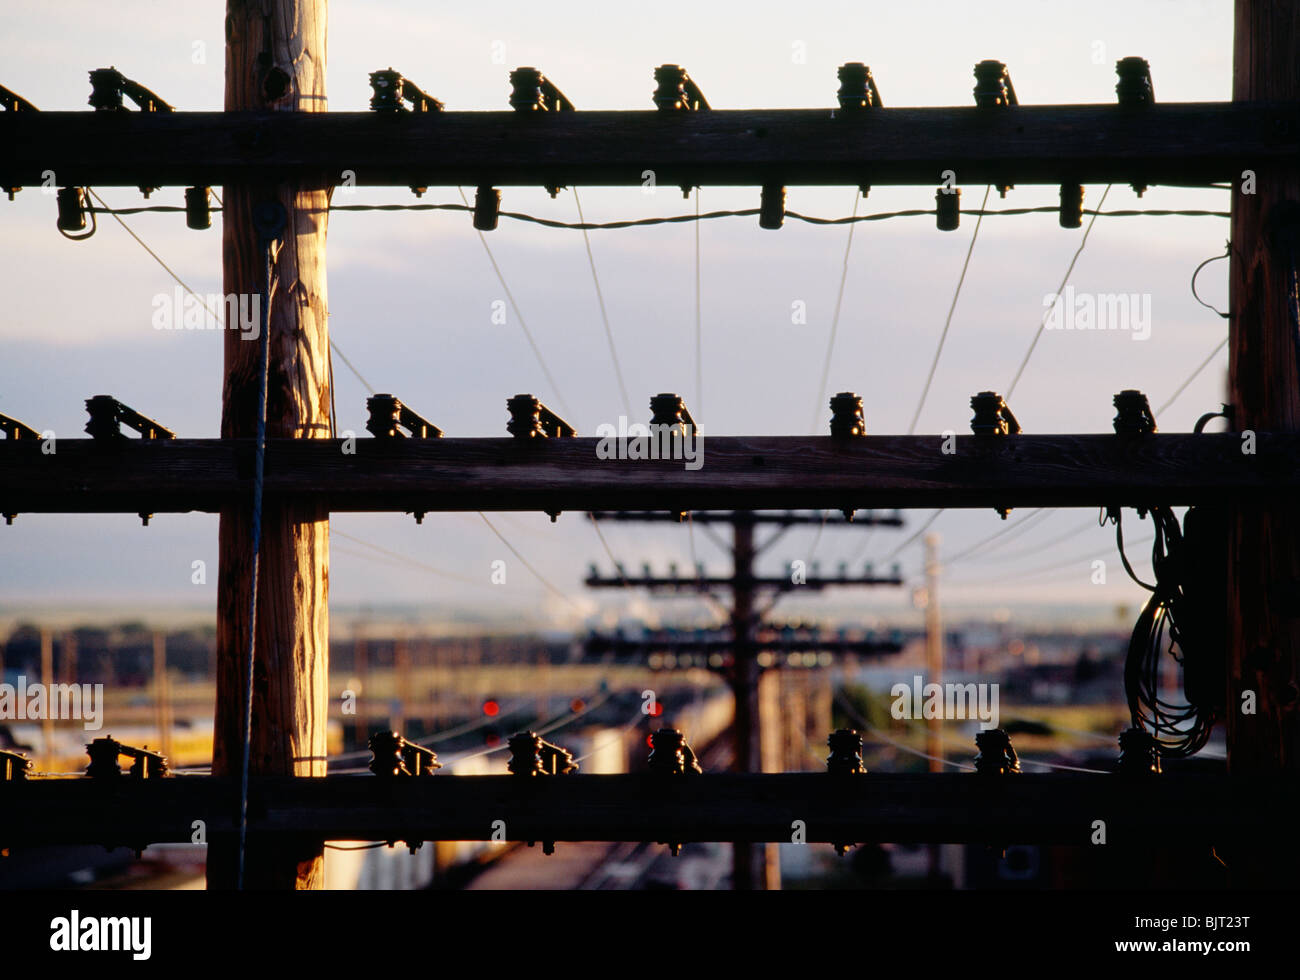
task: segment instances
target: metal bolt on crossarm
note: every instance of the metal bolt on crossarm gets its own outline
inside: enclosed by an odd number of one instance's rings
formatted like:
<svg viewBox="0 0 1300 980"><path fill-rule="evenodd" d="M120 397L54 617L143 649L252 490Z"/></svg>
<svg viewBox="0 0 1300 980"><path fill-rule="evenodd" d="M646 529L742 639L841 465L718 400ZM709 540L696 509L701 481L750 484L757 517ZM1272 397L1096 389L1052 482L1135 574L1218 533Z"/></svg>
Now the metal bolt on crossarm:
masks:
<svg viewBox="0 0 1300 980"><path fill-rule="evenodd" d="M861 758L862 739L858 732L852 729L840 729L829 735L827 742L831 754L826 761L828 773L840 777L863 774L867 772ZM843 842L833 842L833 847L837 855L843 857L853 845Z"/></svg>
<svg viewBox="0 0 1300 980"><path fill-rule="evenodd" d="M406 437L400 429L407 429L413 439L442 438L443 430L416 413L391 394L379 393L367 398L368 419L365 428L378 439L396 439Z"/></svg>
<svg viewBox="0 0 1300 980"><path fill-rule="evenodd" d="M830 435L838 440L864 436L866 432L862 398L853 392L840 392L831 398L829 404L832 414L830 425Z"/></svg>
<svg viewBox="0 0 1300 980"><path fill-rule="evenodd" d="M537 67L522 66L510 72L509 78L512 88L509 103L517 112L544 112L573 111L575 106Z"/></svg>
<svg viewBox="0 0 1300 980"><path fill-rule="evenodd" d="M829 736L827 742L830 752L826 762L828 773L839 775L867 773L861 758L862 739L859 733L852 729L838 729Z"/></svg>
<svg viewBox="0 0 1300 980"><path fill-rule="evenodd" d="M679 729L662 728L650 735L652 750L648 759L648 767L650 771L660 775L671 776L698 774L703 773L693 751L686 742L684 735Z"/></svg>
<svg viewBox="0 0 1300 980"><path fill-rule="evenodd" d="M973 73L977 81L973 91L976 104L981 107L1006 107L1018 105L1018 101L1006 65L996 59L987 59L976 64Z"/></svg>
<svg viewBox="0 0 1300 980"><path fill-rule="evenodd" d="M380 777L407 777L431 775L443 765L437 761L436 753L429 749L409 741L395 731L380 731L372 735L367 743L373 757L368 769Z"/></svg>
<svg viewBox="0 0 1300 980"><path fill-rule="evenodd" d="M575 429L540 402L534 395L524 393L516 395L506 401L511 420L507 424L507 431L518 440L573 437L576 433Z"/></svg>
<svg viewBox="0 0 1300 980"><path fill-rule="evenodd" d="M86 747L90 761L85 774L92 779L117 779L123 775L118 763L121 745L109 736L93 739Z"/></svg>
<svg viewBox="0 0 1300 980"><path fill-rule="evenodd" d="M1126 57L1116 62L1117 83L1116 90L1119 105L1128 108L1141 108L1155 104L1153 83L1149 65L1146 59L1139 57ZM1134 181L1131 185L1137 196L1142 197L1148 186L1144 183Z"/></svg>
<svg viewBox="0 0 1300 980"><path fill-rule="evenodd" d="M1116 61L1116 71L1118 78L1116 89L1118 101L1121 106L1141 106L1155 104L1153 84L1149 63L1145 58L1130 56Z"/></svg>
<svg viewBox="0 0 1300 980"><path fill-rule="evenodd" d="M648 767L651 772L664 777L701 774L702 770L697 761L694 752L686 742L684 735L680 730L664 728L656 731L650 737L652 750L648 759ZM671 856L679 856L682 842L669 840L660 842L668 845Z"/></svg>
<svg viewBox="0 0 1300 980"><path fill-rule="evenodd" d="M850 62L838 67L837 76L841 84L836 95L841 110L850 111L883 107L883 102L869 67L861 62Z"/></svg>
<svg viewBox="0 0 1300 980"><path fill-rule="evenodd" d="M1020 434L1021 427L1004 400L998 393L991 391L984 391L972 396L970 403L974 413L970 423L973 434L997 436Z"/></svg>
<svg viewBox="0 0 1300 980"><path fill-rule="evenodd" d="M689 430L698 434L698 427L683 399L675 393L665 392L653 396L650 400L651 417L650 426L669 426L673 433L684 435Z"/></svg>
<svg viewBox="0 0 1300 980"><path fill-rule="evenodd" d="M19 781L26 780L33 767L33 762L24 754L12 751L0 750L0 782Z"/></svg>
<svg viewBox="0 0 1300 980"><path fill-rule="evenodd" d="M978 732L975 737L978 753L975 759L976 773L988 775L1020 774L1020 764L1007 732L1001 729L991 729Z"/></svg>
<svg viewBox="0 0 1300 980"><path fill-rule="evenodd" d="M657 109L662 112L685 111L708 111L711 107L700 89L680 65L672 64L664 64L653 70L656 87L652 97Z"/></svg>
<svg viewBox="0 0 1300 980"><path fill-rule="evenodd" d="M439 100L429 95L391 67L370 73L369 78L372 94L370 105L371 110L390 113L442 111L445 105ZM407 101L413 105L409 111L406 106Z"/></svg>
<svg viewBox="0 0 1300 980"><path fill-rule="evenodd" d="M883 107L883 101L869 67L861 62L850 62L838 67L837 75L840 85L837 91L837 100L841 111L845 117L857 116L864 109ZM864 198L870 193L870 185L862 182L858 187Z"/></svg>
<svg viewBox="0 0 1300 980"><path fill-rule="evenodd" d="M369 80L372 90L370 105L371 111L402 112L404 109L401 92L402 86L402 75L391 68L369 73Z"/></svg>
<svg viewBox="0 0 1300 980"><path fill-rule="evenodd" d="M1158 429L1146 395L1138 390L1126 389L1113 396L1113 403L1118 412L1113 420L1114 432L1123 435L1139 435L1156 433Z"/></svg>
<svg viewBox="0 0 1300 980"><path fill-rule="evenodd" d="M119 427L123 423L140 433L143 440L171 440L176 437L173 432L108 395L98 395L84 401L90 418L84 430L95 440L114 444L127 438ZM147 526L152 516L151 511L138 511L143 525Z"/></svg>
<svg viewBox="0 0 1300 980"><path fill-rule="evenodd" d="M1116 772L1124 775L1145 776L1160 775L1161 767L1158 742L1144 729L1134 727L1121 732L1118 738L1120 751L1115 768Z"/></svg>
<svg viewBox="0 0 1300 980"><path fill-rule="evenodd" d="M1007 108L1018 105L1018 100L1005 63L995 60L986 60L975 64L974 73L977 83L972 91L977 105L984 108ZM999 183L996 186L1000 197L1005 198L1006 192L1015 185Z"/></svg>
<svg viewBox="0 0 1300 980"><path fill-rule="evenodd" d="M514 734L508 741L511 757L506 768L515 776L541 776L564 775L576 772L579 768L570 751L542 739L537 733L529 731Z"/></svg>

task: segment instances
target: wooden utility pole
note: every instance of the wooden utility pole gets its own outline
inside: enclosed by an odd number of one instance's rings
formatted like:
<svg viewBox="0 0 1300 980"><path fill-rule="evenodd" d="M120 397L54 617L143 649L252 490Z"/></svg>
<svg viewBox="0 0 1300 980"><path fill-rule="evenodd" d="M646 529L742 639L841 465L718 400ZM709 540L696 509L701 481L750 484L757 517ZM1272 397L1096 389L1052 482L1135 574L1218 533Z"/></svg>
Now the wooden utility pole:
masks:
<svg viewBox="0 0 1300 980"><path fill-rule="evenodd" d="M251 774L255 776L323 776L325 772L328 679L328 514L315 502L268 495L263 510L255 647ZM287 212L286 226L274 258L269 307L268 438L318 439L331 437L325 254L330 175L286 180L273 167L252 170L246 182L224 186L223 251L225 293L243 297L259 296L265 281L264 257L252 216L257 205L277 200ZM325 112L326 6L325 0L226 0L226 111ZM244 503L221 511L219 551L217 700L213 771L237 786L241 770L246 659L251 571L251 506ZM247 844L244 883L249 888L322 888L323 852L319 839L276 845L252 837ZM255 436L259 386L259 346L241 330L225 330L222 438ZM236 840L213 838L209 851L208 887L233 887L238 865ZM278 134L254 127L245 135L253 142L276 143Z"/></svg>
<svg viewBox="0 0 1300 980"><path fill-rule="evenodd" d="M924 537L924 558L926 582L925 591L925 646L928 684L943 685L944 659L942 629L938 596L938 579L939 567L938 555L939 535L931 533ZM927 720L926 753L932 757L929 762L929 772L942 772L942 720L936 717Z"/></svg>
<svg viewBox="0 0 1300 980"><path fill-rule="evenodd" d="M394 638L393 663L394 691L392 699L393 711L389 727L400 732L404 730L407 722L408 706L413 703L411 687L411 668L406 636L403 630L399 627Z"/></svg>
<svg viewBox="0 0 1300 980"><path fill-rule="evenodd" d="M1228 622L1228 767L1233 775L1268 775L1294 780L1300 769L1300 555L1300 517L1293 503L1262 507L1240 506L1231 511ZM1296 262L1300 257L1300 177L1293 152L1290 162L1259 166L1233 179L1230 274L1229 383L1236 431L1293 433L1300 430L1300 338L1297 334ZM1300 44L1300 6L1280 0L1237 0L1235 7L1233 100L1296 103L1300 98L1300 79L1295 60ZM1293 884L1300 857L1293 834L1262 847L1231 848L1227 863L1238 885ZM1249 691L1254 693L1254 713L1242 710Z"/></svg>
<svg viewBox="0 0 1300 980"><path fill-rule="evenodd" d="M156 721L159 732L159 752L165 756L172 756L172 746L173 709L167 668L166 637L162 631L154 631L152 638L153 660L153 688L155 704Z"/></svg>
<svg viewBox="0 0 1300 980"><path fill-rule="evenodd" d="M41 628L40 633L40 650L41 682L48 696L54 683L53 635L48 628ZM55 769L54 732L53 713L48 703L42 718L42 764L47 771Z"/></svg>
<svg viewBox="0 0 1300 980"><path fill-rule="evenodd" d="M732 625L734 642L731 684L734 700L734 720L735 770L740 773L762 773L762 741L763 723L760 694L760 669L755 641L756 621L754 577L755 550L753 514L736 513L733 528L733 594ZM779 889L779 865L773 845L742 841L734 843L733 886L736 890Z"/></svg>
<svg viewBox="0 0 1300 980"><path fill-rule="evenodd" d="M629 577L620 570L616 578L603 578L594 572L585 582L590 587L646 587L699 588L715 585L730 588L733 596L730 647L732 654L729 682L734 698L733 740L735 772L742 773L776 772L782 770L781 733L787 729L781 716L781 686L778 672L765 673L759 663L757 596L761 590L785 591L792 583L789 576L759 578L754 569L760 549L754 544L757 525L778 525L781 529L762 546L769 547L788 528L802 524L826 525L829 517L793 514L774 515L741 510L714 513L706 510L698 515L702 524L725 523L733 527L733 569L731 577L714 579L704 576L698 568L696 577L678 579L675 571L663 579L650 575ZM778 890L780 886L779 848L775 843L733 841L733 889L738 890ZM842 567L839 578L808 575L800 582L799 588L819 589L834 585L902 584L900 578L865 574L860 578L849 578ZM613 512L590 512L592 520L653 521L677 520L676 516L665 511ZM902 526L899 517L878 517L869 513L861 523L852 526L847 519L831 523L843 527ZM682 646L689 649L696 641L688 640Z"/></svg>
<svg viewBox="0 0 1300 980"><path fill-rule="evenodd" d="M358 747L365 747L369 736L368 725L369 721L365 707L365 699L369 697L368 684L368 656L366 642L361 626L354 623L354 673L358 683L354 705L355 710L354 723L354 739Z"/></svg>
<svg viewBox="0 0 1300 980"><path fill-rule="evenodd" d="M62 634L61 641L60 673L63 677L63 682L69 684L76 684L78 671L76 634L70 630Z"/></svg>

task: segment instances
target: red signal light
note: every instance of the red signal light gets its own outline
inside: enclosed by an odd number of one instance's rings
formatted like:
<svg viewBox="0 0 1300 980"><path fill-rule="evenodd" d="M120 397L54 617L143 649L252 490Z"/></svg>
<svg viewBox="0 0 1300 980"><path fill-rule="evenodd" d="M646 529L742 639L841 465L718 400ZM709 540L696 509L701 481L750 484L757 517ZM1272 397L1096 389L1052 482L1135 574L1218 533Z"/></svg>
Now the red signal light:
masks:
<svg viewBox="0 0 1300 980"><path fill-rule="evenodd" d="M490 717L494 717L498 715L500 710L499 704L494 700L489 699L483 703L482 709L484 714Z"/></svg>
<svg viewBox="0 0 1300 980"><path fill-rule="evenodd" d="M653 717L660 717L663 713L663 704L656 700L653 705L650 711L650 715Z"/></svg>

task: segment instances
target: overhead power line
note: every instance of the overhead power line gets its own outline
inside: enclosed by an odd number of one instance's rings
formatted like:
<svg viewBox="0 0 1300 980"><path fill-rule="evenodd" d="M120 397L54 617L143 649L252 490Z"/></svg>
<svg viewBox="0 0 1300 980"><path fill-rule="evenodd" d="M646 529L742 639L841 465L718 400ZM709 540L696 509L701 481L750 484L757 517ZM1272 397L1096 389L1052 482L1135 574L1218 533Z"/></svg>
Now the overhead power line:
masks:
<svg viewBox="0 0 1300 980"><path fill-rule="evenodd" d="M908 430L909 435L913 434L933 381L941 354L943 350L955 310L966 276L982 222L984 205L986 206L991 187L987 184L980 210L980 216L977 220L955 289L935 353L924 385Z"/></svg>
<svg viewBox="0 0 1300 980"><path fill-rule="evenodd" d="M1004 397L1009 399L1018 384L1046 326L1047 321L1051 313L1051 306L1045 313L1024 357L1007 389ZM1055 292L1058 296L1064 288L1080 256L1086 245L1097 216L1104 212L1099 211L1089 212L1092 216L1077 248ZM1112 186L1108 184L1099 203L1103 204Z"/></svg>

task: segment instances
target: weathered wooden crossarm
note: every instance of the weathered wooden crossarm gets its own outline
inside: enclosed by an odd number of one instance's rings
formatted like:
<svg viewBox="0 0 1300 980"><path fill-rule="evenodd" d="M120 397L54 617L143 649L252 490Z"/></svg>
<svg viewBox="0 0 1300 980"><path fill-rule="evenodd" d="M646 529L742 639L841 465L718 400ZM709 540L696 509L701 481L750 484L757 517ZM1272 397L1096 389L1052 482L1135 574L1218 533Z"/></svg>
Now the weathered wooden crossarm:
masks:
<svg viewBox="0 0 1300 980"><path fill-rule="evenodd" d="M735 649L735 640L729 637L696 639L687 634L666 638L632 639L596 635L588 638L583 645L588 654L611 653L628 656L645 657L654 653L667 652L700 654L729 653ZM778 635L760 638L752 644L757 650L782 653L797 652L847 654L870 657L901 653L904 647L901 642L868 639L856 640L833 637L788 638Z"/></svg>
<svg viewBox="0 0 1300 980"><path fill-rule="evenodd" d="M48 170L60 185L201 186L251 181L309 179L342 184L345 170L362 186L597 185L642 186L648 169L660 185L938 185L943 171L954 170L957 184L1164 183L1237 180L1244 168L1265 171L1296 160L1300 107L1294 104L1159 103L1145 106L1091 105L1017 106L991 112L977 107L883 108L847 114L837 109L519 113L515 112L357 113L161 113L25 112L0 114L0 186L39 186Z"/></svg>
<svg viewBox="0 0 1300 980"><path fill-rule="evenodd" d="M539 511L739 509L989 507L1181 505L1243 499L1293 499L1300 488L1300 434L1257 433L1250 454L1239 435L1170 433L1140 436L1078 435L957 436L946 443L942 436L790 437L705 437L700 440L702 466L692 471L683 460L599 459L597 438L518 440L503 438L416 440L271 440L266 453L266 499L314 500L329 511ZM0 514L215 511L247 502L252 491L252 440L124 440L111 443L61 438L50 453L38 441L0 441Z"/></svg>
<svg viewBox="0 0 1300 980"><path fill-rule="evenodd" d="M255 784L250 799L249 832L255 835L294 835L321 840L488 840L501 820L507 840L606 841L791 841L793 822L802 820L808 842L961 842L1089 844L1096 820L1105 820L1108 845L1202 843L1281 833L1298 800L1295 786L1217 776L1167 775L1139 780L1115 775L1039 774L999 777L967 773L834 775L823 773L753 775L707 774L675 778L643 774L532 779L509 776L394 778L339 776ZM74 843L130 846L191 840L198 819L209 836L232 831L234 787L206 776L143 781L39 780L0 785L0 847Z"/></svg>
<svg viewBox="0 0 1300 980"><path fill-rule="evenodd" d="M686 592L710 590L737 586L735 577L711 576L658 576L652 575L610 576L590 575L583 583L590 588L625 588L630 585L655 590ZM833 587L862 586L902 586L904 582L900 575L869 575L837 577L810 575L796 583L788 576L761 576L749 578L742 583L756 589L786 591L797 589L820 591Z"/></svg>

